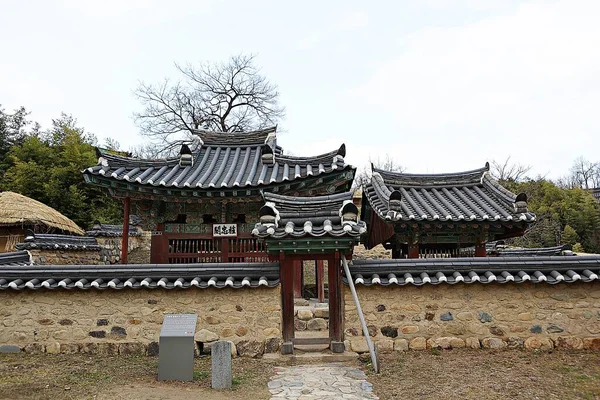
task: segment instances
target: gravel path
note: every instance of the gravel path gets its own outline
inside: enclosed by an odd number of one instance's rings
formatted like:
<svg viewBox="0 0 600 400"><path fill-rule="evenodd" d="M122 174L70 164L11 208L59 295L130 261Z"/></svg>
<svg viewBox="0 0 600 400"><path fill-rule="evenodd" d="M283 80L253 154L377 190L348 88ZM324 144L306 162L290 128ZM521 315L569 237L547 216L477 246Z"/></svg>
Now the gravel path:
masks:
<svg viewBox="0 0 600 400"><path fill-rule="evenodd" d="M273 399L305 400L322 399L378 399L372 392L372 385L366 381L366 376L361 370L340 364L331 363L323 365L309 365L285 368L281 367L275 368L276 375L268 382L268 387Z"/></svg>

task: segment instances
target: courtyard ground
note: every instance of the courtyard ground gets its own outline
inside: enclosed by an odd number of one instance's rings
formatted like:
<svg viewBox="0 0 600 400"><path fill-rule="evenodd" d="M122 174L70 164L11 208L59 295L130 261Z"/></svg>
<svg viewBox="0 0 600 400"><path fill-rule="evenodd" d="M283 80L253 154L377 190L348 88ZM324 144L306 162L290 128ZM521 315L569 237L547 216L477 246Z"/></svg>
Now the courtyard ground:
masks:
<svg viewBox="0 0 600 400"><path fill-rule="evenodd" d="M366 369L368 381L373 384L374 392L381 399L504 399L508 398L529 399L600 399L600 352L556 351L549 353L517 351L428 350L428 351L385 354L381 355L382 374L369 373L368 361L348 364ZM231 400L268 399L270 395L266 385L277 367L293 365L283 359L270 360L239 358L233 360L234 387L232 391L218 392L210 390L210 357L196 358L195 365L194 382L156 382L158 357L92 356L79 354L65 355L34 355L22 354L0 354L0 399L176 399L199 398Z"/></svg>

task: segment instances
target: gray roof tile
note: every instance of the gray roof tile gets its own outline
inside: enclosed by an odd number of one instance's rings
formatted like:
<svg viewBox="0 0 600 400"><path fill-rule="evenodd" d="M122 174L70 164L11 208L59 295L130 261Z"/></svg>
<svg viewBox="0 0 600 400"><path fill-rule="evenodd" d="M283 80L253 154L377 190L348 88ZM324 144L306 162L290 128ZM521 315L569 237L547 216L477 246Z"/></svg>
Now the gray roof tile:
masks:
<svg viewBox="0 0 600 400"><path fill-rule="evenodd" d="M527 210L525 196L518 197L503 187L490 176L488 163L484 168L465 172L446 174L409 174L392 172L374 168L371 180L363 190L370 205L382 219L393 222L400 221L491 221L518 221L533 222L536 216Z"/></svg>
<svg viewBox="0 0 600 400"><path fill-rule="evenodd" d="M0 253L0 267L14 267L29 266L33 264L31 257L31 254L27 251L15 251L17 252Z"/></svg>
<svg viewBox="0 0 600 400"><path fill-rule="evenodd" d="M403 285L410 284L417 285L446 283L450 284L465 283L521 283L526 282L555 284L559 283L592 282L600 279L600 256L541 256L539 257L526 257L524 263L522 257L499 257L454 259L439 259L434 261L430 259L406 260L374 260L354 261L350 266L350 271L355 284L368 285ZM347 284L346 276L343 282Z"/></svg>
<svg viewBox="0 0 600 400"><path fill-rule="evenodd" d="M162 186L170 188L192 188L208 189L257 187L345 170L355 170L344 162L345 146L341 146L338 150L312 157L282 156L282 149L276 145L275 129L270 129L257 132L241 133L217 133L197 131L201 144L192 151L193 159L190 165L183 166L181 157L162 160L145 160L130 158L99 151L99 165L86 169L83 173L107 178L112 180L128 182L151 186Z"/></svg>
<svg viewBox="0 0 600 400"><path fill-rule="evenodd" d="M93 251L102 249L101 248L94 237L51 234L34 234L33 232L29 231L25 239L24 243L17 244L15 247L20 250L49 249L55 249L79 251L93 250Z"/></svg>
<svg viewBox="0 0 600 400"><path fill-rule="evenodd" d="M287 196L264 192L263 196L266 203L261 209L259 213L261 217L253 231L254 235L263 238L282 238L289 237L298 238L308 236L318 237L323 236L342 237L340 236L357 237L366 231L366 224L362 221L356 219L358 210L352 202L353 192L348 192L324 196L302 197Z"/></svg>

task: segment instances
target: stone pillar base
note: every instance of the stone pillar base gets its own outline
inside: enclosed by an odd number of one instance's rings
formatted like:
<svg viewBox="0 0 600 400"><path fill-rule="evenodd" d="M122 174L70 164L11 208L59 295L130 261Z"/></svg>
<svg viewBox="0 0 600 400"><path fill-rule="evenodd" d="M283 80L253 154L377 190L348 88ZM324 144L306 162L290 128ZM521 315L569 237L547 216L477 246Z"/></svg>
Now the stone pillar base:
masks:
<svg viewBox="0 0 600 400"><path fill-rule="evenodd" d="M281 354L293 354L294 352L294 347L293 342L286 342L282 344L281 349Z"/></svg>
<svg viewBox="0 0 600 400"><path fill-rule="evenodd" d="M345 346L343 342L333 341L331 341L330 344L330 350L334 353L343 353L345 350Z"/></svg>

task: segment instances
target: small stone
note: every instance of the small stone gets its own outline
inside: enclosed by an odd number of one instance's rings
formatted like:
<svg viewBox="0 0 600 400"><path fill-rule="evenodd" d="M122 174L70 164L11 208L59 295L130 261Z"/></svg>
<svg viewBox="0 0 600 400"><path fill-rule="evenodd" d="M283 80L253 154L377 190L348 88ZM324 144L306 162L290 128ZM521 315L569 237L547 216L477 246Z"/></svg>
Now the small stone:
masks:
<svg viewBox="0 0 600 400"><path fill-rule="evenodd" d="M265 348L264 352L267 353L275 353L279 352L282 343L282 339L278 337L271 337L273 338L268 338L265 343Z"/></svg>
<svg viewBox="0 0 600 400"><path fill-rule="evenodd" d="M443 321L452 321L454 319L452 314L451 312L447 312L445 313L440 315L440 320Z"/></svg>
<svg viewBox="0 0 600 400"><path fill-rule="evenodd" d="M593 350L600 350L600 338L584 338L583 341L583 347L584 349Z"/></svg>
<svg viewBox="0 0 600 400"><path fill-rule="evenodd" d="M408 325L410 326L405 326L401 328L402 333L405 334L413 334L418 332L419 331L419 327L415 325Z"/></svg>
<svg viewBox="0 0 600 400"><path fill-rule="evenodd" d="M60 353L63 354L75 354L79 353L80 349L79 345L74 343L69 343L65 344L61 344L60 347Z"/></svg>
<svg viewBox="0 0 600 400"><path fill-rule="evenodd" d="M51 325L55 322L53 320L46 318L44 319L42 319L38 320L38 323L42 325Z"/></svg>
<svg viewBox="0 0 600 400"><path fill-rule="evenodd" d="M151 342L147 347L147 355L150 356L158 356L159 354L159 343L157 342Z"/></svg>
<svg viewBox="0 0 600 400"><path fill-rule="evenodd" d="M388 337L392 338L396 338L398 335L398 328L387 326L381 328L382 335Z"/></svg>
<svg viewBox="0 0 600 400"><path fill-rule="evenodd" d="M263 341L249 340L244 340L237 343L238 354L241 356L251 357L255 358L263 355L265 346L265 344Z"/></svg>
<svg viewBox="0 0 600 400"><path fill-rule="evenodd" d="M242 306L238 304L237 306L236 304L236 311L241 312L243 311L243 307Z"/></svg>
<svg viewBox="0 0 600 400"><path fill-rule="evenodd" d="M307 328L308 330L319 331L326 330L328 329L328 325L327 320L326 320L322 318L316 318L309 320L307 323Z"/></svg>
<svg viewBox="0 0 600 400"><path fill-rule="evenodd" d="M415 315L410 319L414 322L420 322L422 319L420 314L417 314Z"/></svg>
<svg viewBox="0 0 600 400"><path fill-rule="evenodd" d="M127 323L134 325L138 325L142 323L141 319L131 319L127 321L129 322Z"/></svg>
<svg viewBox="0 0 600 400"><path fill-rule="evenodd" d="M210 331L205 329L202 329L196 333L194 337L195 342L200 342L205 343L212 342L218 340L218 335L213 332Z"/></svg>
<svg viewBox="0 0 600 400"><path fill-rule="evenodd" d="M559 326L555 324L549 324L546 329L548 333L560 333L564 332L564 329Z"/></svg>
<svg viewBox="0 0 600 400"><path fill-rule="evenodd" d="M382 312L386 310L386 306L382 304L381 304L377 306L376 309L378 312Z"/></svg>
<svg viewBox="0 0 600 400"><path fill-rule="evenodd" d="M278 337L280 336L280 332L279 329L275 328L265 328L263 331L264 336L268 338L271 337Z"/></svg>
<svg viewBox="0 0 600 400"><path fill-rule="evenodd" d="M59 322L60 325L67 326L73 325L73 321L69 319L61 319Z"/></svg>
<svg viewBox="0 0 600 400"><path fill-rule="evenodd" d="M474 317L473 313L471 312L461 312L457 314L457 319L463 321L468 321L473 319Z"/></svg>
<svg viewBox="0 0 600 400"><path fill-rule="evenodd" d="M51 354L59 354L60 352L60 344L55 342L54 343L48 344L46 346L46 353Z"/></svg>
<svg viewBox="0 0 600 400"><path fill-rule="evenodd" d="M96 338L105 338L106 336L106 332L104 331L92 331L87 334L90 336Z"/></svg>
<svg viewBox="0 0 600 400"><path fill-rule="evenodd" d="M524 345L526 349L531 350L540 350L545 351L553 349L553 343L551 339L546 337L540 336L533 336L526 339Z"/></svg>
<svg viewBox="0 0 600 400"><path fill-rule="evenodd" d="M542 332L542 327L539 325L534 325L531 329L530 327L530 332L536 334L541 334Z"/></svg>
<svg viewBox="0 0 600 400"><path fill-rule="evenodd" d="M504 336L505 334L504 330L496 326L493 326L489 328L490 333L497 336Z"/></svg>
<svg viewBox="0 0 600 400"><path fill-rule="evenodd" d="M158 303L158 300L154 299L148 299L147 303L151 305L154 305Z"/></svg>
<svg viewBox="0 0 600 400"><path fill-rule="evenodd" d="M481 323L492 322L492 317L489 313L485 312L479 312L478 314L478 318Z"/></svg>
<svg viewBox="0 0 600 400"><path fill-rule="evenodd" d="M115 326L111 328L111 333L112 335L121 336L126 336L127 334L126 329L122 327L116 326Z"/></svg>
<svg viewBox="0 0 600 400"><path fill-rule="evenodd" d="M345 330L346 335L355 336L359 336L359 332L357 328L349 328Z"/></svg>
<svg viewBox="0 0 600 400"><path fill-rule="evenodd" d="M531 313L527 312L523 313L521 313L518 315L518 319L522 321L530 321L533 319L533 315Z"/></svg>
<svg viewBox="0 0 600 400"><path fill-rule="evenodd" d="M435 317L435 313L431 312L426 312L425 315L425 319L428 321L433 321L433 320Z"/></svg>
<svg viewBox="0 0 600 400"><path fill-rule="evenodd" d="M376 326L372 325L368 325L367 327L369 335L369 336L373 337L377 336L378 331ZM363 334L364 336L364 331Z"/></svg>
<svg viewBox="0 0 600 400"><path fill-rule="evenodd" d="M351 350L357 353L364 353L369 352L369 349L365 338L363 337L356 337L351 339Z"/></svg>
<svg viewBox="0 0 600 400"><path fill-rule="evenodd" d="M584 347L584 343L582 339L575 337L559 337L553 342L555 343L555 347L560 348L572 350L579 350L583 348Z"/></svg>
<svg viewBox="0 0 600 400"><path fill-rule="evenodd" d="M523 348L524 344L524 340L522 338L518 337L509 337L507 340L507 347L510 349L518 349Z"/></svg>
<svg viewBox="0 0 600 400"><path fill-rule="evenodd" d="M378 351L381 353L391 353L394 349L394 341L390 339L380 339L377 343Z"/></svg>
<svg viewBox="0 0 600 400"><path fill-rule="evenodd" d="M327 308L316 308L314 311L314 316L317 318L329 318L329 309Z"/></svg>
<svg viewBox="0 0 600 400"><path fill-rule="evenodd" d="M501 339L499 338L485 338L481 341L482 347L492 349L500 349L506 347L506 343Z"/></svg>
<svg viewBox="0 0 600 400"><path fill-rule="evenodd" d="M307 321L312 319L314 317L313 312L309 309L299 309L297 312L297 316L299 320Z"/></svg>
<svg viewBox="0 0 600 400"><path fill-rule="evenodd" d="M426 348L427 343L425 338L423 337L417 337L413 339L412 339L409 344L409 348L412 350L425 350Z"/></svg>
<svg viewBox="0 0 600 400"><path fill-rule="evenodd" d="M480 349L481 347L481 345L479 339L475 337L470 337L465 340L466 347L473 349Z"/></svg>
<svg viewBox="0 0 600 400"><path fill-rule="evenodd" d="M144 355L146 350L146 349L143 343L135 342L132 342L128 343L123 343L119 344L119 354L122 355Z"/></svg>
<svg viewBox="0 0 600 400"><path fill-rule="evenodd" d="M248 333L248 329L246 327L240 326L235 330L235 334L240 337L244 336ZM215 338L214 340L216 340Z"/></svg>
<svg viewBox="0 0 600 400"><path fill-rule="evenodd" d="M298 331L303 331L307 329L307 323L308 322L297 319L295 319L294 322L295 330Z"/></svg>
<svg viewBox="0 0 600 400"><path fill-rule="evenodd" d="M96 325L99 326L107 326L109 323L108 319L99 319L96 321Z"/></svg>
<svg viewBox="0 0 600 400"><path fill-rule="evenodd" d="M397 351L407 351L409 347L409 344L407 340L405 339L396 339L394 342L394 350Z"/></svg>

